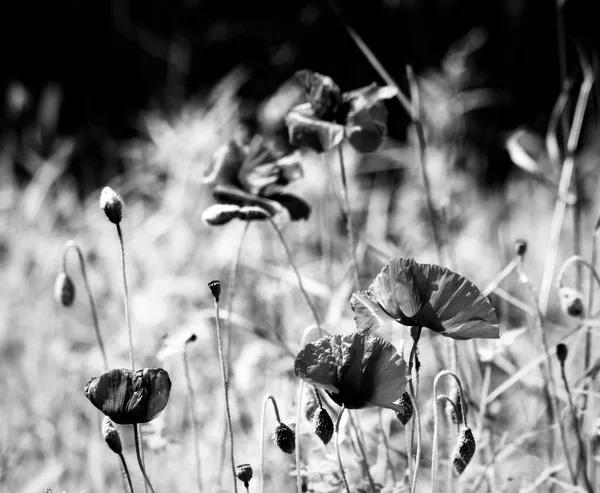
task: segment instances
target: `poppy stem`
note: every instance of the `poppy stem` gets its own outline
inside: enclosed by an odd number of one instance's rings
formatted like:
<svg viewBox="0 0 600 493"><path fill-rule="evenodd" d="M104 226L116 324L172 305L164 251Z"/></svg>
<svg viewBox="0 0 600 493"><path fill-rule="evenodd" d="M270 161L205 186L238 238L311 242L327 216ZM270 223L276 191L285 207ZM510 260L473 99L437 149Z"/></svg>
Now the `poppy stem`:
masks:
<svg viewBox="0 0 600 493"><path fill-rule="evenodd" d="M97 342L101 352L105 369L109 369L108 361L103 341L100 330L96 307L87 275L85 260L81 248L75 241L68 240L63 248L62 265L63 272L66 272L66 256L69 249L72 248L77 252L79 260L81 272L90 305L95 334L97 339Z"/></svg>
<svg viewBox="0 0 600 493"><path fill-rule="evenodd" d="M340 169L344 201L343 202L344 213L346 217L346 225L351 256L354 265L356 280L356 285L359 286L360 282L360 274L358 262L356 255L356 243L354 227L352 221L350 207L349 195L346 175L344 161L342 145L340 143L337 147L338 151Z"/></svg>
<svg viewBox="0 0 600 493"><path fill-rule="evenodd" d="M415 458L413 462L413 472L411 480L411 493L415 492L421 453L421 438L420 415L417 403L418 395L419 373L420 363L418 359L418 343L420 339L423 327L417 326L410 331L414 342L410 352L408 369L411 377L408 383L409 389L409 396L412 402L414 410L414 419L412 423L409 443L410 447L407 451L408 456L412 454L413 436L414 430L416 427L417 441L417 448Z"/></svg>
<svg viewBox="0 0 600 493"><path fill-rule="evenodd" d="M293 257L281 230L270 216L268 220L276 232L285 251L289 262L297 278L299 288L303 295L309 308L311 311L320 334L322 336L324 335L322 327L315 307L312 301L304 287L300 274L293 260Z"/></svg>
<svg viewBox="0 0 600 493"><path fill-rule="evenodd" d="M281 422L277 404L275 398L270 394L264 395L263 401L261 417L260 448L260 472L261 492L264 493L265 489L264 474L264 450L265 420L267 403L271 400L277 421L280 425Z"/></svg>
<svg viewBox="0 0 600 493"><path fill-rule="evenodd" d="M122 464L123 472L125 476L127 481L128 489L129 493L134 493L134 490L129 470L124 455L120 453L118 454Z"/></svg>
<svg viewBox="0 0 600 493"><path fill-rule="evenodd" d="M337 417L335 425L336 438L335 440L336 452L340 471L345 487L347 493L351 493L347 480L345 471L342 462L339 446L339 427L341 419L345 409L345 405L342 405Z"/></svg>
<svg viewBox="0 0 600 493"><path fill-rule="evenodd" d="M357 424L356 424L350 411L348 411L348 415L350 423L354 431L356 436L356 440L360 451L363 464L363 468L369 482L372 492L376 493L376 489L370 472L370 468L367 460L366 453L361 435L360 430Z"/></svg>
<svg viewBox="0 0 600 493"><path fill-rule="evenodd" d="M413 466L413 474L411 480L411 484L410 493L415 493L421 456L421 444L422 440L421 433L420 412L417 404L416 393L416 387L412 385L412 379L409 383L409 396L412 402L414 410L414 414L413 425L416 425L417 445L416 453ZM411 454L411 451L407 452Z"/></svg>
<svg viewBox="0 0 600 493"><path fill-rule="evenodd" d="M225 405L227 420L227 426L229 431L230 445L230 451L231 465L234 484L234 491L237 493L237 477L235 468L236 468L234 457L234 441L230 408L229 404L228 387L228 381L226 371L225 360L223 352L221 333L221 328L219 312L219 300L217 295L214 297L216 324L216 331L218 347L219 357L221 365L221 371L223 384Z"/></svg>
<svg viewBox="0 0 600 493"><path fill-rule="evenodd" d="M382 408L378 408L378 418L379 426L381 434L381 438L385 449L386 461L386 468L384 472L384 481L388 470L390 471L393 483L396 484L397 481L396 476L392 462L390 452L389 442L388 437L386 431L384 427L382 414Z"/></svg>
<svg viewBox="0 0 600 493"><path fill-rule="evenodd" d="M301 468L300 445L300 424L301 420L300 418L302 406L302 399L304 391L304 381L301 380L299 385L298 392L296 411L296 416L295 439L294 447L296 471L296 479L297 493L303 493L302 482Z"/></svg>
<svg viewBox="0 0 600 493"><path fill-rule="evenodd" d="M139 424L135 423L133 425L135 446L138 463L146 484L149 488L152 493L156 493L147 474L144 465L142 454L142 448L141 437L139 431Z"/></svg>
<svg viewBox="0 0 600 493"><path fill-rule="evenodd" d="M184 345L182 356L184 370L188 394L188 400L189 404L192 428L192 433L194 444L194 449L196 470L198 491L202 492L201 466L198 430L198 424L195 406L195 396L192 383L187 355L188 342L195 339L189 338Z"/></svg>
<svg viewBox="0 0 600 493"><path fill-rule="evenodd" d="M135 373L135 364L133 348L133 342L129 308L129 296L126 270L125 255L125 250L122 230L119 222L116 225L120 246L121 256L121 263L123 280L124 294L125 314L129 337L129 351L131 371Z"/></svg>

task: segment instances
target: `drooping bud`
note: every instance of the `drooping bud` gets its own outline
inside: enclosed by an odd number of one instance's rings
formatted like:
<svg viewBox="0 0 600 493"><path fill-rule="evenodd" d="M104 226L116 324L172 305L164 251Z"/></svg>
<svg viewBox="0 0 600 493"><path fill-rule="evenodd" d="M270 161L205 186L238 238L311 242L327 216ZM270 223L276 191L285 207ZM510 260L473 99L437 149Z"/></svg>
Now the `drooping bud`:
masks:
<svg viewBox="0 0 600 493"><path fill-rule="evenodd" d="M561 364L564 364L568 355L568 350L567 346L563 343L559 343L556 347L556 353L557 357Z"/></svg>
<svg viewBox="0 0 600 493"><path fill-rule="evenodd" d="M283 423L280 423L275 430L272 439L279 449L288 454L292 454L295 449L295 433L293 429L289 426Z"/></svg>
<svg viewBox="0 0 600 493"><path fill-rule="evenodd" d="M447 403L448 408L447 408L451 416L451 419L454 424L459 424L463 423L464 419L463 412L463 406L461 406L461 401L457 386L453 386L450 395L450 399L454 405ZM465 398L465 400L463 403L464 407L464 411L468 414L468 405Z"/></svg>
<svg viewBox="0 0 600 493"><path fill-rule="evenodd" d="M459 476L462 473L470 462L476 450L476 444L471 429L466 426L462 426L457 437L457 442L453 450L451 458L454 469Z"/></svg>
<svg viewBox="0 0 600 493"><path fill-rule="evenodd" d="M303 401L304 414L307 420L312 421L315 414L320 407L314 394L311 390L309 386L305 386L305 394L303 397Z"/></svg>
<svg viewBox="0 0 600 493"><path fill-rule="evenodd" d="M243 482L245 487L248 489L249 483L253 476L253 470L250 464L241 464L236 467L236 475L239 480Z"/></svg>
<svg viewBox="0 0 600 493"><path fill-rule="evenodd" d="M104 187L101 193L100 202L100 207L105 213L107 217L112 223L117 224L121 222L124 205L123 199L111 187Z"/></svg>
<svg viewBox="0 0 600 493"><path fill-rule="evenodd" d="M321 408L314 414L313 421L315 433L320 440L326 445L331 439L333 435L334 429L334 425L332 420L328 412L323 408Z"/></svg>
<svg viewBox="0 0 600 493"><path fill-rule="evenodd" d="M559 289L559 293L561 308L563 312L573 317L578 317L582 316L584 312L584 308L582 298L580 293L574 289L564 286Z"/></svg>
<svg viewBox="0 0 600 493"><path fill-rule="evenodd" d="M208 286L216 302L219 302L221 292L221 288L220 281L218 280L214 280L210 282L209 281Z"/></svg>
<svg viewBox="0 0 600 493"><path fill-rule="evenodd" d="M399 404L403 409L400 411L396 411L396 415L400 422L404 425L406 425L413 415L414 411L413 405L408 392L404 391L400 399Z"/></svg>
<svg viewBox="0 0 600 493"><path fill-rule="evenodd" d="M71 279L65 271L59 273L56 279L54 287L54 296L56 301L66 307L70 307L73 303L75 298L75 288L74 284Z"/></svg>
<svg viewBox="0 0 600 493"><path fill-rule="evenodd" d="M211 226L219 226L227 224L233 219L239 217L240 211L240 207L236 205L224 204L215 204L204 211L202 215L202 221Z"/></svg>
<svg viewBox="0 0 600 493"><path fill-rule="evenodd" d="M238 218L245 221L260 220L267 220L271 215L264 209L260 207L254 206L246 206L239 209Z"/></svg>
<svg viewBox="0 0 600 493"><path fill-rule="evenodd" d="M522 257L525 255L528 246L526 241L522 239L517 239L515 242L515 252L518 256Z"/></svg>
<svg viewBox="0 0 600 493"><path fill-rule="evenodd" d="M105 440L110 449L116 454L119 455L122 453L122 445L119 432L117 428L111 419L107 416L104 416L102 423L102 433Z"/></svg>

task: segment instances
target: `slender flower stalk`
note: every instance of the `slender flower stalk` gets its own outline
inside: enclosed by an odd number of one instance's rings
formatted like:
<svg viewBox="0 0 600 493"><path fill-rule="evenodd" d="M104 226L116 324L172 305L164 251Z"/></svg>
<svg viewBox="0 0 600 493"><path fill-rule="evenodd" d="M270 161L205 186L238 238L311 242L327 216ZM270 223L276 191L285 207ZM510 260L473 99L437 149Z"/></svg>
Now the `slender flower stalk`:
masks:
<svg viewBox="0 0 600 493"><path fill-rule="evenodd" d="M134 490L130 473L127 465L126 460L122 452L118 454L118 455L121 461L123 472L127 481L127 484L129 493L134 493Z"/></svg>
<svg viewBox="0 0 600 493"><path fill-rule="evenodd" d="M386 431L383 425L382 410L380 407L378 410L378 422L381 434L381 438L385 449L386 459L386 469L384 473L384 480L388 470L390 471L393 483L395 484L397 480L394 468L391 460L389 442Z"/></svg>
<svg viewBox="0 0 600 493"><path fill-rule="evenodd" d="M187 348L189 343L196 340L196 335L194 334L185 341L182 353L182 358L188 394L188 398L192 428L192 436L194 444L194 448L196 471L198 491L202 492L201 465L199 445L198 423L195 405L195 394L193 388L187 355Z"/></svg>
<svg viewBox="0 0 600 493"><path fill-rule="evenodd" d="M339 442L339 427L341 419L345 409L343 404L338 414L335 425L335 435L336 433L335 444L337 457L340 471L344 484L347 493L351 493L350 490L343 465L340 453Z"/></svg>
<svg viewBox="0 0 600 493"><path fill-rule="evenodd" d="M230 408L228 390L228 381L226 373L226 367L225 358L223 352L221 332L221 327L219 311L219 301L221 290L220 281L216 280L208 284L214 298L216 325L216 331L218 347L219 357L221 365L221 370L224 393L224 400L225 404L230 443L230 450L231 466L235 493L237 493L237 481L236 466L234 456L234 441Z"/></svg>
<svg viewBox="0 0 600 493"><path fill-rule="evenodd" d="M418 345L423 327L417 326L412 333L413 341L413 345L410 352L408 369L411 377L408 383L409 390L409 394L414 410L414 417L411 429L410 440L410 448L407 452L408 456L412 454L413 434L416 427L417 446L415 458L413 462L413 466L411 482L411 493L415 493L421 454L421 436L420 413L418 406L419 369L420 365L418 358Z"/></svg>
<svg viewBox="0 0 600 493"><path fill-rule="evenodd" d="M356 439L359 449L361 456L364 471L366 475L372 492L376 493L376 490L374 482L370 472L370 468L368 463L365 449L358 425L356 424L350 411L348 411L348 415L350 423L355 433Z"/></svg>
<svg viewBox="0 0 600 493"><path fill-rule="evenodd" d="M300 444L300 418L302 407L302 399L304 391L304 381L301 380L298 389L297 403L296 410L296 427L295 431L296 435L294 453L295 457L296 475L296 479L297 493L303 493L302 482L301 467Z"/></svg>
<svg viewBox="0 0 600 493"><path fill-rule="evenodd" d="M129 348L130 366L133 373L135 370L135 363L133 346L133 340L130 317L129 304L129 296L126 270L125 249L123 236L121 227L119 222L116 226L120 245L122 273L123 280L124 296L125 314L129 337Z"/></svg>
<svg viewBox="0 0 600 493"><path fill-rule="evenodd" d="M108 416L104 416L102 423L102 432L104 439L108 446L114 453L118 455L121 461L124 477L129 493L134 493L131 477L125 458L122 452L122 444L119 431L112 420Z"/></svg>
<svg viewBox="0 0 600 493"><path fill-rule="evenodd" d="M147 485L151 492L152 493L156 493L149 478L146 472L142 455L142 451L141 436L138 423L133 425L134 432L135 448L139 466L143 476L145 480L145 484Z"/></svg>
<svg viewBox="0 0 600 493"><path fill-rule="evenodd" d="M588 302L588 314L591 314L594 307L594 303L595 285L593 281L596 264L597 263L598 249L597 241L600 230L600 217L597 221L592 238L591 251L591 265L589 281ZM592 350L592 333L589 326L585 331L584 362L584 369L587 370L590 366ZM581 408L584 413L586 409L588 401L586 392L589 387L589 383L587 380L583 386L583 391L581 403Z"/></svg>
<svg viewBox="0 0 600 493"><path fill-rule="evenodd" d="M63 272L66 272L66 257L69 249L74 249L77 253L79 260L81 273L89 300L94 328L97 340L102 356L105 369L108 369L108 361L104 345L102 336L100 331L98 317L95 303L87 275L85 260L80 246L75 241L69 240L65 245L63 249L62 262L62 268Z"/></svg>
<svg viewBox="0 0 600 493"><path fill-rule="evenodd" d="M264 493L265 491L264 468L264 460L265 424L266 410L269 400L272 404L277 422L281 424L280 416L277 404L275 398L270 394L264 396L263 401L261 417L261 428L260 455L260 472L261 492Z"/></svg>

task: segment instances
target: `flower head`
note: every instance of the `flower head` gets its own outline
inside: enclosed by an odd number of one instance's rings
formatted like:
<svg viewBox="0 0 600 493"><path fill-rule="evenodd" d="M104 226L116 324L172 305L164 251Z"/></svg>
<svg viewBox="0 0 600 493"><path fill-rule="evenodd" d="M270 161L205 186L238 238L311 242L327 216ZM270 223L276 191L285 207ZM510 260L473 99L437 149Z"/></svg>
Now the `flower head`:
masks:
<svg viewBox="0 0 600 493"><path fill-rule="evenodd" d="M272 439L279 449L288 454L292 454L295 449L295 433L294 428L283 423L279 423L274 432L272 436Z"/></svg>
<svg viewBox="0 0 600 493"><path fill-rule="evenodd" d="M407 326L417 326L426 327L445 336L455 339L486 338L499 338L499 327L495 311L489 301L477 287L464 277L440 266L429 264L421 264L412 259L395 258L390 261L377 276L367 291L363 291L353 294L351 302L359 332L370 333L387 321L394 321Z"/></svg>
<svg viewBox="0 0 600 493"><path fill-rule="evenodd" d="M100 202L100 207L105 213L107 217L112 223L117 224L121 223L123 208L124 210L124 202L120 195L115 192L111 187L104 187L101 193Z"/></svg>
<svg viewBox="0 0 600 493"><path fill-rule="evenodd" d="M117 424L124 424L145 423L154 419L165 407L170 396L171 383L168 373L162 369L141 369L134 372L125 368L107 370L97 377L91 379L86 385L84 391L91 403Z"/></svg>
<svg viewBox="0 0 600 493"><path fill-rule="evenodd" d="M287 185L303 176L299 153L295 153L285 156L272 150L261 137L255 137L248 146L240 146L233 139L217 150L210 166L206 172L203 181L213 187L213 197L221 204L226 204L231 207L227 210L219 209L206 215L206 222L212 225L223 224L236 217L245 220L264 220L267 216L255 210L259 208L270 216L279 218L286 217L296 220L308 218L312 209L302 198L283 190Z"/></svg>
<svg viewBox="0 0 600 493"><path fill-rule="evenodd" d="M67 273L63 271L59 273L55 281L54 290L54 296L56 301L66 307L70 307L73 303L75 298L75 287L73 281Z"/></svg>
<svg viewBox="0 0 600 493"><path fill-rule="evenodd" d="M294 369L296 375L310 384L325 390L333 401L350 409L357 409L370 406L377 406L402 411L401 399L406 385L406 364L393 346L382 339L374 336L358 333L345 335L332 335L308 344L300 351L295 360Z"/></svg>
<svg viewBox="0 0 600 493"><path fill-rule="evenodd" d="M395 96L397 89L390 86L381 87L375 83L353 91L342 93L338 85L329 77L307 70L301 70L295 74L306 94L308 102L294 107L286 117L290 141L294 145L311 148L318 152L324 152L340 144L344 138L358 151L362 153L374 152L380 147L387 132L387 112L383 101Z"/></svg>

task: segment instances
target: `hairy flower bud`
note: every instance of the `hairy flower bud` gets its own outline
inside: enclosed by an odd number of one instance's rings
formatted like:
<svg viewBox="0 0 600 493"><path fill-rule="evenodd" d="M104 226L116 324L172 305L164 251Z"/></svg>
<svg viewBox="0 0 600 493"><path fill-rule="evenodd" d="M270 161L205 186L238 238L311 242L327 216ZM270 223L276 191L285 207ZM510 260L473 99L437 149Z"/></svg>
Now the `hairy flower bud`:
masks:
<svg viewBox="0 0 600 493"><path fill-rule="evenodd" d="M293 429L289 426L283 423L280 423L275 430L272 439L279 449L288 454L292 454L295 449L295 433Z"/></svg>
<svg viewBox="0 0 600 493"><path fill-rule="evenodd" d="M54 287L54 296L56 301L66 307L70 307L73 303L75 298L75 287L71 279L65 271L59 273L56 279Z"/></svg>
<svg viewBox="0 0 600 493"><path fill-rule="evenodd" d="M103 210L110 221L115 224L119 224L121 222L124 205L123 199L110 187L104 187L101 193L100 202L100 206Z"/></svg>
<svg viewBox="0 0 600 493"><path fill-rule="evenodd" d="M326 445L331 439L333 435L334 429L334 425L332 420L328 412L323 408L321 408L314 414L313 421L315 433L320 440Z"/></svg>
<svg viewBox="0 0 600 493"><path fill-rule="evenodd" d="M110 449L116 454L122 454L122 445L119 432L112 420L108 416L104 416L102 423L102 433L105 440Z"/></svg>
<svg viewBox="0 0 600 493"><path fill-rule="evenodd" d="M409 395L405 390L400 399L399 403L402 408L402 410L395 413L400 422L404 425L406 425L413 415L414 411L413 405Z"/></svg>
<svg viewBox="0 0 600 493"><path fill-rule="evenodd" d="M245 487L248 489L249 483L253 476L253 471L252 467L248 464L241 464L236 467L236 475L239 480L243 482Z"/></svg>
<svg viewBox="0 0 600 493"><path fill-rule="evenodd" d="M471 429L466 426L462 426L457 437L457 442L452 453L451 459L453 464L454 469L459 476L462 473L470 462L476 450L476 444Z"/></svg>

